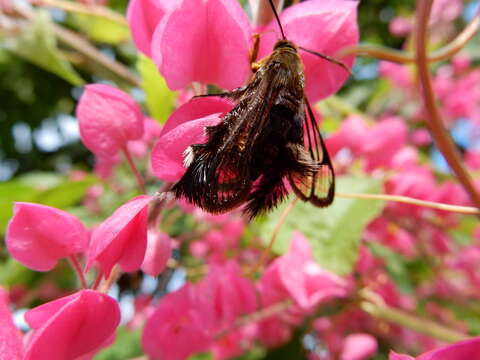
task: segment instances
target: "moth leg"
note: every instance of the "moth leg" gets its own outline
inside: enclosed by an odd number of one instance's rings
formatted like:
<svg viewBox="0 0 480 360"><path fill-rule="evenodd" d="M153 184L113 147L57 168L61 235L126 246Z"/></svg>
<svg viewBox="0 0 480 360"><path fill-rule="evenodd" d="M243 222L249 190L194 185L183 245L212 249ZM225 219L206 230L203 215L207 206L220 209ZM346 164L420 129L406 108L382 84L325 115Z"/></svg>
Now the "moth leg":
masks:
<svg viewBox="0 0 480 360"><path fill-rule="evenodd" d="M250 62L252 70L252 72L254 72L259 69L258 68L254 68L259 64L256 61L258 56L260 41L260 34L257 33L252 35L253 41L253 47L251 51L250 52Z"/></svg>
<svg viewBox="0 0 480 360"><path fill-rule="evenodd" d="M247 85L240 87L228 92L225 92L213 94L209 94L197 95L193 97L192 98L192 99L196 98L207 97L213 97L228 98L232 100L237 100L244 94L247 89L248 85Z"/></svg>

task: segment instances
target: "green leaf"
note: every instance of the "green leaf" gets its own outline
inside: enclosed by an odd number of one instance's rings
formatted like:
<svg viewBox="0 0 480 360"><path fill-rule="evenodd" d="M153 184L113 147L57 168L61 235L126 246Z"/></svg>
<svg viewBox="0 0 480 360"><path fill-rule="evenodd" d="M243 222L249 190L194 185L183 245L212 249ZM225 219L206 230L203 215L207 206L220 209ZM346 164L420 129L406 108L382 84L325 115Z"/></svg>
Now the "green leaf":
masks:
<svg viewBox="0 0 480 360"><path fill-rule="evenodd" d="M3 183L0 183L0 234L4 234L7 224L13 213L13 201L24 201L29 202L34 201L37 195L38 191L34 186L27 185L15 180Z"/></svg>
<svg viewBox="0 0 480 360"><path fill-rule="evenodd" d="M77 203L83 198L88 188L96 182L95 177L89 176L79 181L75 181L67 180L56 186L40 193L37 198L37 202L50 206L64 209Z"/></svg>
<svg viewBox="0 0 480 360"><path fill-rule="evenodd" d="M151 59L141 54L140 55L137 63L137 67L142 79L142 84L146 97L146 103L150 116L158 120L162 123L164 123L172 112L174 108L174 103L177 96L177 93L169 89L164 78L160 75L156 66Z"/></svg>
<svg viewBox="0 0 480 360"><path fill-rule="evenodd" d="M0 263L0 283L4 287L9 287L15 285L27 285L31 284L38 275L34 272L23 265L16 261L12 257L8 257L5 262Z"/></svg>
<svg viewBox="0 0 480 360"><path fill-rule="evenodd" d="M74 181L60 177L56 175L49 176L49 174L40 172L26 175L14 180L0 184L0 214L0 234L4 234L7 224L13 213L13 205L14 201L34 202L62 209L65 209L78 203L84 196L88 188L98 180L92 176L88 176L81 180ZM38 181L34 180L38 177Z"/></svg>
<svg viewBox="0 0 480 360"><path fill-rule="evenodd" d="M19 36L11 36L4 39L0 43L4 48L31 62L40 67L61 77L72 84L77 86L84 84L83 80L76 72L58 48L52 24L49 17L48 13L44 11L38 11L31 24L25 27Z"/></svg>
<svg viewBox="0 0 480 360"><path fill-rule="evenodd" d="M73 22L91 39L98 42L116 45L127 41L130 37L130 33L127 24L124 24L110 20L104 17L86 14L72 14Z"/></svg>
<svg viewBox="0 0 480 360"><path fill-rule="evenodd" d="M115 343L95 356L95 360L108 360L129 359L140 356L143 354L140 344L141 331L139 330L133 331L129 330L124 327L118 327L117 334Z"/></svg>
<svg viewBox="0 0 480 360"><path fill-rule="evenodd" d="M273 247L273 251L278 254L287 252L293 232L298 231L302 232L309 240L315 260L322 266L341 275L351 272L357 259L359 243L363 229L370 221L380 214L383 208L383 202L378 200L368 200L344 198L337 197L330 207L323 209L318 208L308 203L300 202L293 208L282 227ZM337 180L337 191L353 193L379 193L381 186L379 181L363 177L342 177ZM259 220L260 233L265 242L269 241L280 216L288 203L284 203L266 217L265 221Z"/></svg>

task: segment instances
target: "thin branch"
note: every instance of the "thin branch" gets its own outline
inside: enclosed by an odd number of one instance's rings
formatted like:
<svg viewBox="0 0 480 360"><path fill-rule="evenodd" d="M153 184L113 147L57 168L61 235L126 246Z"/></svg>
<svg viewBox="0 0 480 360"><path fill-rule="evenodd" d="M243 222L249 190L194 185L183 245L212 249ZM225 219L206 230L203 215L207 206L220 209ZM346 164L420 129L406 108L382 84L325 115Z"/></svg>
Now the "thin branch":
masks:
<svg viewBox="0 0 480 360"><path fill-rule="evenodd" d="M128 67L111 59L98 50L98 49L78 34L59 25L51 23L53 30L58 40L81 53L87 57L103 66L121 78L122 78L134 86L140 87L141 83L140 78L131 72ZM31 10L25 7L20 6L16 6L15 11L24 18L31 20L35 17L35 13Z"/></svg>
<svg viewBox="0 0 480 360"><path fill-rule="evenodd" d="M346 198L368 199L375 200L380 200L397 202L410 204L425 207L441 210L464 214L475 215L480 215L480 210L474 207L453 205L422 200L409 197L405 196L396 195L380 194L370 194L348 193L342 193L336 192L335 197Z"/></svg>
<svg viewBox="0 0 480 360"><path fill-rule="evenodd" d="M113 11L106 7L93 4L85 5L80 3L68 1L60 0L37 0L32 3L38 6L45 6L57 8L65 11L82 14L95 16L104 18L111 21L124 25L128 24L124 16L120 14Z"/></svg>
<svg viewBox="0 0 480 360"><path fill-rule="evenodd" d="M79 262L78 259L75 255L68 256L68 260L70 264L74 270L77 275L78 278L83 289L85 289L88 287L86 279Z"/></svg>
<svg viewBox="0 0 480 360"><path fill-rule="evenodd" d="M141 82L140 78L129 70L129 68L120 63L113 60L101 52L94 46L76 33L61 26L56 24L52 24L55 34L60 41L81 53L87 57L103 66L119 77L125 80L134 86L139 87L141 86Z"/></svg>
<svg viewBox="0 0 480 360"><path fill-rule="evenodd" d="M429 319L420 317L399 309L388 306L383 301L377 294L365 289L360 294L364 299L360 305L361 309L372 316L401 326L443 341L452 343L465 340L470 338L468 335L449 328L435 322Z"/></svg>
<svg viewBox="0 0 480 360"><path fill-rule="evenodd" d="M281 301L252 313L243 316L238 318L231 328L226 330L222 331L215 335L215 338L218 339L228 334L237 329L249 324L261 321L282 313L289 309L293 304L292 299Z"/></svg>
<svg viewBox="0 0 480 360"><path fill-rule="evenodd" d="M110 276L102 281L101 282L98 287L98 291L105 293L107 293L110 289L113 284L116 283L120 276L121 276L122 272L119 265L117 265L119 264L115 265L111 271Z"/></svg>
<svg viewBox="0 0 480 360"><path fill-rule="evenodd" d="M144 194L146 194L145 182L143 178L135 164L128 149L129 148L125 146L122 150L123 154L124 154L129 166L133 173L135 177L139 190Z"/></svg>
<svg viewBox="0 0 480 360"><path fill-rule="evenodd" d="M415 55L407 52L376 45L363 44L357 46L344 48L336 54L336 58L342 58L354 54L362 56L368 56L383 60L404 64L412 63L416 60ZM476 15L463 31L453 40L443 47L429 54L427 61L430 62L437 62L448 59L463 49L468 42L477 34L480 23L480 9Z"/></svg>
<svg viewBox="0 0 480 360"><path fill-rule="evenodd" d="M427 56L427 33L430 14L433 0L420 0L417 2L415 35L416 43L416 63L419 78L423 91L421 92L424 100L425 108L426 112L430 119L427 123L433 138L437 146L461 184L469 194L476 207L480 208L480 196L477 192L472 180L465 168L463 167L461 157L453 142L445 128L439 112L434 94L431 76L428 65Z"/></svg>

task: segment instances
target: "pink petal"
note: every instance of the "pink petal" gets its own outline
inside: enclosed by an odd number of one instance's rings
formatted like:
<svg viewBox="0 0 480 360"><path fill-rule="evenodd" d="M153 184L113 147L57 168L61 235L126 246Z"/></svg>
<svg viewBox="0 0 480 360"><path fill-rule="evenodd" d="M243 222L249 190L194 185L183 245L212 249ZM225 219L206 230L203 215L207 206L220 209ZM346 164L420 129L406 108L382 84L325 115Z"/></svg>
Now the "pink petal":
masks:
<svg viewBox="0 0 480 360"><path fill-rule="evenodd" d="M16 327L13 322L11 313L10 313L8 305L8 293L0 287L0 360L22 360L22 340L20 331Z"/></svg>
<svg viewBox="0 0 480 360"><path fill-rule="evenodd" d="M217 333L231 328L238 317L254 311L257 306L257 298L255 288L251 281L241 276L241 270L239 265L232 261L220 266L213 267L211 271L197 286L197 290L200 295L205 298L205 302L211 306L213 317L213 333Z"/></svg>
<svg viewBox="0 0 480 360"><path fill-rule="evenodd" d="M412 357L407 355L399 354L396 353L392 351L390 351L389 356L389 360L414 360L416 359Z"/></svg>
<svg viewBox="0 0 480 360"><path fill-rule="evenodd" d="M127 17L133 40L138 49L147 56L151 57L151 43L153 34L156 27L162 18L166 15L167 11L179 2L175 0L130 0L127 11Z"/></svg>
<svg viewBox="0 0 480 360"><path fill-rule="evenodd" d="M153 314L147 321L142 336L142 345L146 353L154 359L169 360L180 360L187 359L191 354L207 350L211 340L205 329L204 315L201 307L198 306L198 296L193 286L187 284L179 290L169 294L162 298L159 305Z"/></svg>
<svg viewBox="0 0 480 360"><path fill-rule="evenodd" d="M368 334L362 333L358 333L354 334L351 334L346 337L343 342L341 351L340 360L364 360L368 359L377 352L378 347L377 340L372 336Z"/></svg>
<svg viewBox="0 0 480 360"><path fill-rule="evenodd" d="M202 118L217 113L227 113L233 108L234 104L229 100L217 97L201 97L197 98L193 98L189 101L181 106L172 113L163 127L160 134L160 137L164 135L176 127L186 122Z"/></svg>
<svg viewBox="0 0 480 360"><path fill-rule="evenodd" d="M145 255L141 268L144 272L152 276L158 276L166 268L167 262L170 258L172 253L172 239L165 233L149 232L147 238L147 247Z"/></svg>
<svg viewBox="0 0 480 360"><path fill-rule="evenodd" d="M381 166L386 167L390 166L396 153L405 145L407 138L407 127L402 119L394 117L390 117L390 118L383 120L376 124L367 137L364 149L367 161L366 165L367 171L371 171L376 168Z"/></svg>
<svg viewBox="0 0 480 360"><path fill-rule="evenodd" d="M150 196L142 195L131 200L117 209L113 214L97 227L93 231L87 257L87 270L90 269L94 262L98 261L106 278L108 277L113 266L118 263L124 271L133 271L139 269L143 261L145 255L147 240L147 225L148 205L154 198Z"/></svg>
<svg viewBox="0 0 480 360"><path fill-rule="evenodd" d="M76 113L79 123L81 140L87 148L97 155L107 157L113 157L122 147L126 146L127 141L137 139L141 137L143 133L143 116L139 107L131 97L126 93L109 85L99 84L92 84L86 86L85 90L77 106Z"/></svg>
<svg viewBox="0 0 480 360"><path fill-rule="evenodd" d="M471 339L449 345L443 347L423 354L416 359L418 360L448 360L469 359L473 359L477 358L480 351L480 337Z"/></svg>
<svg viewBox="0 0 480 360"><path fill-rule="evenodd" d="M334 156L343 148L348 148L352 151L353 155L358 155L363 152L370 132L368 125L362 117L355 115L351 115L342 122L340 129L327 139L326 143L330 154Z"/></svg>
<svg viewBox="0 0 480 360"><path fill-rule="evenodd" d="M191 145L205 143L206 139L204 128L207 126L212 126L217 124L221 121L220 114L215 114L192 121L186 122L176 127L161 137L155 146L152 152L152 167L154 175L162 180L168 182L173 182L177 181L182 177L186 170L184 163L184 151Z"/></svg>
<svg viewBox="0 0 480 360"><path fill-rule="evenodd" d="M90 290L83 290L75 294L43 305L29 311L25 315L25 319L35 330L28 344L24 360L46 359L53 360L60 360L73 359L90 353L100 348L113 334L120 321L120 312L117 302L105 294Z"/></svg>
<svg viewBox="0 0 480 360"><path fill-rule="evenodd" d="M38 204L17 202L14 207L14 215L8 225L6 237L6 242L8 250L15 259L31 269L38 271L47 271L52 269L56 264L58 260L83 251L86 247L88 242L88 233L80 221L72 215L61 210L47 206Z"/></svg>
<svg viewBox="0 0 480 360"><path fill-rule="evenodd" d="M225 89L232 89L243 84L251 72L248 56L250 45L250 36L251 32L248 18L239 4L236 0L184 0L181 6L164 18L154 33L152 44L152 52L153 58L161 73L165 78L170 89L177 90L193 82L199 82L205 84L214 84Z"/></svg>
<svg viewBox="0 0 480 360"><path fill-rule="evenodd" d="M358 2L346 0L311 0L287 8L281 15L281 21L287 39L302 47L334 57L337 52L343 48L356 45L359 37L356 16ZM314 102L331 95L339 90L349 75L342 67L300 50L300 54L305 67L305 90L310 101ZM261 43L261 55L265 56L271 53L274 43L280 38L278 25L273 21L262 34ZM350 69L353 64L354 56L341 59ZM277 35L268 33L272 28Z"/></svg>
<svg viewBox="0 0 480 360"><path fill-rule="evenodd" d="M307 241L303 235L297 233L294 236L289 252L276 259L273 263L269 265L262 277L260 284L260 289L262 296L262 302L263 306L268 306L289 297L293 299L300 308L308 311L320 303L335 297L344 297L347 293L347 283L336 275L320 268L320 266L312 260L310 253L310 247Z"/></svg>

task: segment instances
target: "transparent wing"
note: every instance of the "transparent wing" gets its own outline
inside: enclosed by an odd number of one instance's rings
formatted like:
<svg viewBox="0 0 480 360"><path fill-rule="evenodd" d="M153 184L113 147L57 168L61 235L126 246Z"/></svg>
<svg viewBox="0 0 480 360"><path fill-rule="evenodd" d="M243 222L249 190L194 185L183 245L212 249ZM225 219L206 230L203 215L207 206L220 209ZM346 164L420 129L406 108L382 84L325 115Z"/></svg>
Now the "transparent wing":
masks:
<svg viewBox="0 0 480 360"><path fill-rule="evenodd" d="M315 206L324 207L328 206L333 202L335 191L335 179L334 170L327 150L324 142L322 138L312 110L308 100L304 97L305 107L305 145L311 160L314 165L313 171L305 173L291 173L289 177L289 181L294 191L302 200L310 202Z"/></svg>

